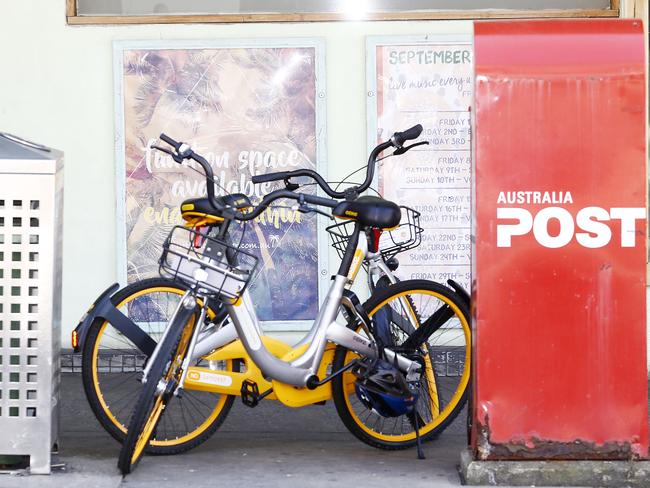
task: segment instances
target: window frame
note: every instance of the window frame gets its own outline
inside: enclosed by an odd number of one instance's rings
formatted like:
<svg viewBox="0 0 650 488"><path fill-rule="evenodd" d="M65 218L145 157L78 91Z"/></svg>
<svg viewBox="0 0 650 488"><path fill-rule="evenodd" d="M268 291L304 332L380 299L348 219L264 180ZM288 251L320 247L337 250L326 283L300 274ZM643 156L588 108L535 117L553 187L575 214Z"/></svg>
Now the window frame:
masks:
<svg viewBox="0 0 650 488"><path fill-rule="evenodd" d="M292 22L333 22L349 20L344 13L312 13L290 14L285 13L223 14L175 14L135 16L115 15L78 15L76 0L66 0L66 11L67 23L71 25L169 24L188 23L261 23ZM571 18L620 17L620 0L610 0L610 9L553 9L533 10L511 9L479 10L435 10L424 12L380 12L367 14L363 20L372 21L438 20L504 19L527 18Z"/></svg>

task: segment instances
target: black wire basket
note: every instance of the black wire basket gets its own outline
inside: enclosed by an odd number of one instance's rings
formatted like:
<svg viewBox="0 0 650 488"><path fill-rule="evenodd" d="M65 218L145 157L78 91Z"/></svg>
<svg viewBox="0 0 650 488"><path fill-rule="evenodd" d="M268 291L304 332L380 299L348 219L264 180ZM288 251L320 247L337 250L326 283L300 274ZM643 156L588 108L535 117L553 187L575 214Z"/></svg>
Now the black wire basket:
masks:
<svg viewBox="0 0 650 488"><path fill-rule="evenodd" d="M221 239L213 237L201 231L180 226L175 226L163 244L163 250L159 263L161 275L180 281L193 288L202 294L214 297L226 303L233 303L239 298L250 283L258 263L258 257L241 250Z"/></svg>
<svg viewBox="0 0 650 488"><path fill-rule="evenodd" d="M405 206L400 206L402 217L399 225L395 228L391 230L383 232L378 246L384 260L386 260L400 253L418 246L421 242L423 229L420 225L420 213L413 209ZM342 259L346 249L351 235L354 229L354 221L348 220L325 228L329 234L333 246L337 251Z"/></svg>

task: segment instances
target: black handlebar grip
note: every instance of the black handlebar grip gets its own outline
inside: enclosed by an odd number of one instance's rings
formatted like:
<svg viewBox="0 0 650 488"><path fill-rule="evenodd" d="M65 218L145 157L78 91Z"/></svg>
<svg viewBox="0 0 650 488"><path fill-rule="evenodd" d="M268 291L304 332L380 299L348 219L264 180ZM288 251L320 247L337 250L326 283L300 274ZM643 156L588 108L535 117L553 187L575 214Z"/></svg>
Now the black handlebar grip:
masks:
<svg viewBox="0 0 650 488"><path fill-rule="evenodd" d="M260 175L254 175L251 180L254 184L273 181L283 180L291 176L290 172L276 172Z"/></svg>
<svg viewBox="0 0 650 488"><path fill-rule="evenodd" d="M181 146L181 143L177 142L162 132L160 135L160 139L166 143L177 149Z"/></svg>
<svg viewBox="0 0 650 488"><path fill-rule="evenodd" d="M418 124L402 132L396 132L393 136L393 140L395 144L400 148L406 141L415 139L419 137L423 130L422 124Z"/></svg>

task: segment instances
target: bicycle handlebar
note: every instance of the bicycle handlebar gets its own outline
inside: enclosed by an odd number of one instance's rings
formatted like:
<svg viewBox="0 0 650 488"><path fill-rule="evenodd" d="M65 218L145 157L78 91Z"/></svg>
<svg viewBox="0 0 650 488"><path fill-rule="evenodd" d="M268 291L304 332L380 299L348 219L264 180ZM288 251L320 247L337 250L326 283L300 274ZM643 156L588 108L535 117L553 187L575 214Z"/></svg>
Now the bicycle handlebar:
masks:
<svg viewBox="0 0 650 488"><path fill-rule="evenodd" d="M423 130L422 124L418 124L402 132L397 132L392 136L391 140L397 148L401 148L406 141L416 139L419 137Z"/></svg>
<svg viewBox="0 0 650 488"><path fill-rule="evenodd" d="M322 177L320 174L312 170L304 168L292 171L277 172L253 176L251 181L255 184L265 182L283 180L287 180L292 177L297 177L304 176L312 178L324 191L328 195L334 198L345 198L345 192L338 192L332 189Z"/></svg>
<svg viewBox="0 0 650 488"><path fill-rule="evenodd" d="M171 153L173 160L180 164L185 159L191 159L197 162L203 169L205 173L207 183L207 196L213 206L220 211L226 210L224 206L216 199L214 191L214 176L212 168L205 158L197 154L187 145L183 143L175 141L175 140L163 133L160 134L160 139L175 148L175 152L167 151L161 148L164 152Z"/></svg>
<svg viewBox="0 0 650 488"><path fill-rule="evenodd" d="M212 168L205 158L196 153L186 144L176 141L162 132L159 138L174 148L175 152L158 146L151 146L171 155L175 162L181 163L185 159L191 159L197 162L204 170L207 182L207 196L213 206L227 217L242 221L252 220L261 214L273 201L283 198L292 199L304 203L308 203L333 208L337 206L339 202L329 199L302 193L296 193L287 189L277 190L266 195L253 211L245 214L226 207L216 199L214 191L214 176ZM292 177L306 176L312 178L323 190L329 196L338 199L361 193L371 186L374 175L375 163L379 154L389 147L394 147L403 152L414 146L402 147L405 141L418 138L422 131L422 126L418 124L402 132L396 132L388 141L381 143L373 149L368 159L366 178L361 185L352 187L342 192L333 190L327 183L320 174L310 169L300 169L292 171L286 171L252 176L253 184L281 180L287 180Z"/></svg>
<svg viewBox="0 0 650 488"><path fill-rule="evenodd" d="M206 177L208 198L214 208L221 212L225 217L229 217L239 221L248 221L253 219L260 215L273 201L283 198L292 199L304 203L309 203L321 206L332 208L336 207L339 203L338 201L302 193L297 193L284 189L274 191L263 197L262 201L251 212L245 213L238 212L231 208L227 208L216 199L214 192L214 176L212 168L205 158L194 152L190 147L183 143L176 141L165 134L161 132L160 139L175 148L176 152L156 146L152 147L172 155L173 159L180 164L185 159L191 159L195 161L203 168ZM315 174L321 179L324 184L326 184L316 172Z"/></svg>
<svg viewBox="0 0 650 488"><path fill-rule="evenodd" d="M256 175L252 176L251 181L255 184L274 181L281 180L294 176L293 172L289 171L285 171L281 172L275 172L266 174Z"/></svg>
<svg viewBox="0 0 650 488"><path fill-rule="evenodd" d="M170 137L163 133L160 134L160 139L168 144L178 150L181 145L181 143L174 140Z"/></svg>
<svg viewBox="0 0 650 488"><path fill-rule="evenodd" d="M394 133L390 140L380 144L374 148L370 155L368 160L366 178L362 184L342 192L335 191L330 187L320 174L310 169L301 169L293 171L285 171L253 176L251 181L255 184L281 180L287 180L292 177L306 176L312 178L323 190L328 195L334 198L345 198L350 192L361 193L369 188L372 182L374 175L374 168L377 158L381 152L390 147L394 147L402 150L401 154L410 148L403 148L403 144L408 140L416 139L423 131L422 125L418 124L402 132L398 132Z"/></svg>
<svg viewBox="0 0 650 488"><path fill-rule="evenodd" d="M303 193L296 193L292 191L284 189L279 189L264 196L261 202L255 207L253 211L243 214L236 215L234 218L240 221L248 221L257 217L265 210L266 210L273 201L284 198L298 201L302 203L306 203L333 208L339 205L339 201L307 194Z"/></svg>

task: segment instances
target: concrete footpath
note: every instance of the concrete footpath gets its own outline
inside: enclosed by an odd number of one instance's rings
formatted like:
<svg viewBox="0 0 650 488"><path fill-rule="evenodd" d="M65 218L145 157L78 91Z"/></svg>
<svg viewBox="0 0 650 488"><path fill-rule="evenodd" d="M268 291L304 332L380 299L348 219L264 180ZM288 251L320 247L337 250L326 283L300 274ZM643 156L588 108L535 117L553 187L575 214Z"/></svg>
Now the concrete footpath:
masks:
<svg viewBox="0 0 650 488"><path fill-rule="evenodd" d="M87 404L78 374L64 374L62 378L61 401L61 428L59 460L66 465L64 470L56 471L50 476L18 476L10 474L0 475L0 488L24 488L75 487L92 488L187 487L196 488L222 486L267 487L271 486L294 487L370 486L446 488L460 486L457 467L465 442L465 411L437 441L425 444L426 460L417 460L415 448L404 451L386 452L369 447L349 434L339 419L332 403L292 410L271 401L264 402L253 410L237 401L220 430L202 446L182 455L143 458L135 472L123 479L116 468L119 446L98 424Z"/></svg>

